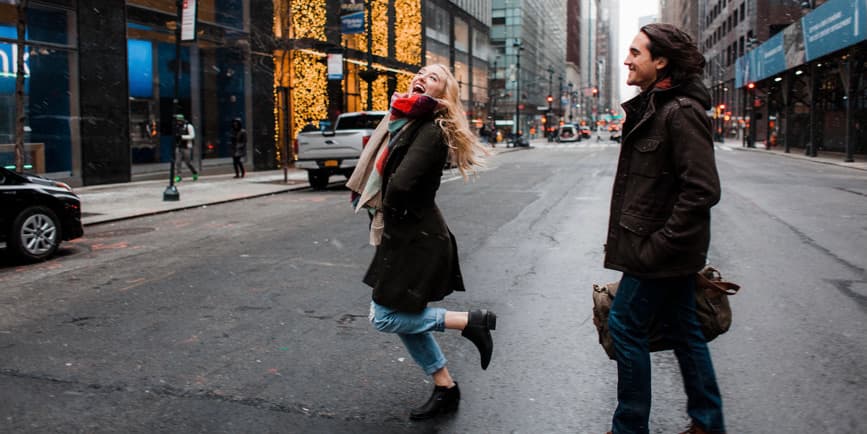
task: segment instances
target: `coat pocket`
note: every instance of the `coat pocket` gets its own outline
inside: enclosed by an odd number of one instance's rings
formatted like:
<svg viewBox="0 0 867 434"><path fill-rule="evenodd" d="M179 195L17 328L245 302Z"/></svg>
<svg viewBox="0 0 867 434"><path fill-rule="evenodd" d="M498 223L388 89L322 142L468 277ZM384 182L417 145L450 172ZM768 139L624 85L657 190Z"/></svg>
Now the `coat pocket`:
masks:
<svg viewBox="0 0 867 434"><path fill-rule="evenodd" d="M619 225L625 229L641 237L645 237L651 234L663 226L665 222L665 219L659 219L647 218L626 214L622 214L620 217Z"/></svg>
<svg viewBox="0 0 867 434"><path fill-rule="evenodd" d="M630 173L640 175L643 177L657 178L663 174L664 156L662 150L662 140L658 138L645 138L637 141L632 145L635 152L632 153L630 168Z"/></svg>

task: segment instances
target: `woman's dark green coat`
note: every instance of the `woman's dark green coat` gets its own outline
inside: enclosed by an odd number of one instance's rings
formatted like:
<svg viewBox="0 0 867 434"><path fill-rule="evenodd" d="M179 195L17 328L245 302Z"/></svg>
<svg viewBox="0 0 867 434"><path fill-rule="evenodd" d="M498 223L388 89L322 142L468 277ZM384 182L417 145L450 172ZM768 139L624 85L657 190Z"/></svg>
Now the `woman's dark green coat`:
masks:
<svg viewBox="0 0 867 434"><path fill-rule="evenodd" d="M441 129L433 119L419 119L406 125L396 138L384 168L383 190L384 228L382 239L363 281L373 288L373 300L378 304L401 311L414 312L422 310L428 302L441 300L453 291L463 291L464 287L459 266L456 242L434 201L448 156L448 149Z"/></svg>

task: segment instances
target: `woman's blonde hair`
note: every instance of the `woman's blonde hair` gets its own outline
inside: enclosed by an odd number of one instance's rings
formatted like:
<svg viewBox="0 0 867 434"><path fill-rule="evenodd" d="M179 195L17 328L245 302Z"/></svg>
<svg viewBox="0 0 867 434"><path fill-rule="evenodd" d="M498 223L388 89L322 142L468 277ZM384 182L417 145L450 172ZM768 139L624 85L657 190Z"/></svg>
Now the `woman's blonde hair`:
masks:
<svg viewBox="0 0 867 434"><path fill-rule="evenodd" d="M483 165L482 156L490 154L480 143L477 137L470 129L460 99L460 90L457 80L448 68L442 64L434 64L427 67L437 67L442 71L445 81L444 94L438 99L439 103L438 111L440 115L436 121L444 133L446 142L450 150L450 160L458 169L466 180L469 173L474 173L474 167L479 167Z"/></svg>

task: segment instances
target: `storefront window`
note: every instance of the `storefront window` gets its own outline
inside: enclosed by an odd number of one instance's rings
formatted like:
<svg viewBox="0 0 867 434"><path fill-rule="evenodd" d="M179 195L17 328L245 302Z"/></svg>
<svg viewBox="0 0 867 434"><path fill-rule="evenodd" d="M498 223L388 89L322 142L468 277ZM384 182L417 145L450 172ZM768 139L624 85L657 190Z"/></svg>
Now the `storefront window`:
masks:
<svg viewBox="0 0 867 434"><path fill-rule="evenodd" d="M141 23L129 22L128 27L128 60L130 103L130 137L132 164L163 163L171 160L174 145L173 116L177 110L196 128L196 145L193 159L226 158L231 157L231 120L238 117L247 126L246 112L248 79L246 71L247 45L226 39L220 43L201 38L194 43L185 43L180 46L180 72L176 60L174 34L164 23ZM199 20L206 21L212 19L235 23L235 19L242 19L242 0L215 0L210 2L199 2ZM236 12L219 14L215 12L209 13L209 6L229 4L238 4ZM137 4L148 4L168 9L165 1L149 0L133 2ZM177 108L174 103L176 93L178 100ZM234 34L243 39L246 35Z"/></svg>
<svg viewBox="0 0 867 434"><path fill-rule="evenodd" d="M197 21L203 22L212 23L237 29L244 29L244 12L246 9L244 6L244 0L197 0ZM177 4L176 0L129 0L126 4L137 6L141 6L150 9L174 15L177 15Z"/></svg>
<svg viewBox="0 0 867 434"><path fill-rule="evenodd" d="M27 9L27 26L24 51L25 169L34 172L71 172L72 165L73 132L76 128L77 105L71 90L76 54L74 50L75 19L73 13L67 10L36 6ZM17 11L14 5L0 5L0 61L0 165L14 165L14 151L11 145L15 142L16 114L15 85L17 72ZM53 45L44 45L45 41Z"/></svg>

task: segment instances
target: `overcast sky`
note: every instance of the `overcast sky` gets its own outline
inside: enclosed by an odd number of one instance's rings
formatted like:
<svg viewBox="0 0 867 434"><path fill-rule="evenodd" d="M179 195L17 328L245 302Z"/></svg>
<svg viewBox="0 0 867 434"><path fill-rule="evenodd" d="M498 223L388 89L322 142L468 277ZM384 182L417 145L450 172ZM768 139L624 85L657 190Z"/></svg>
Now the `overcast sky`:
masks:
<svg viewBox="0 0 867 434"><path fill-rule="evenodd" d="M639 17L649 15L658 15L658 1L654 0L620 0L619 35L619 48L617 54L617 62L616 66L620 74L619 82L621 99L625 101L633 97L637 88L633 86L628 86L625 84L626 76L626 68L622 63L627 53L629 46L638 30L638 21Z"/></svg>

